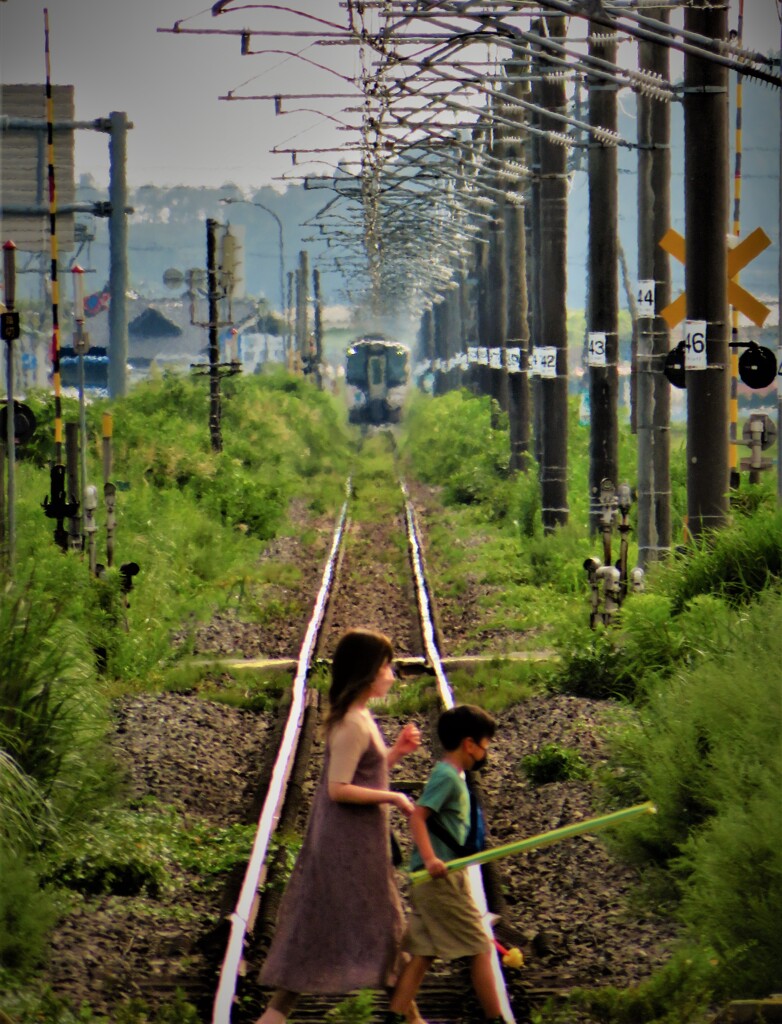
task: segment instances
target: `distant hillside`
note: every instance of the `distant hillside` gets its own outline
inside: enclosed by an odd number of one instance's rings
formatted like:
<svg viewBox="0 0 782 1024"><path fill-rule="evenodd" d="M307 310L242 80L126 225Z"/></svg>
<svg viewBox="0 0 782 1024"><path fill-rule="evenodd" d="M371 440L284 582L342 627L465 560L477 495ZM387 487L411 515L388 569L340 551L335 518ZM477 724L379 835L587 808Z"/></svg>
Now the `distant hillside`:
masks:
<svg viewBox="0 0 782 1024"><path fill-rule="evenodd" d="M311 267L317 266L316 256L324 249L304 240L313 234L313 227L303 225L331 199L331 193L291 185L283 194L267 186L254 193L248 203L221 204L220 198L243 198L235 187L206 188L146 186L130 192L129 203L135 210L129 222L129 283L131 288L149 297L171 295L163 280L163 273L171 267L186 273L191 268L204 268L206 259L206 218L245 226L245 275L248 294L266 297L275 310L280 306L280 261L279 228L273 216L250 203L260 202L277 216L282 225L286 292L288 272L295 269L301 250L309 250ZM107 280L109 264L107 221L89 219L95 230L95 239L78 259L85 265L89 262L95 270L93 280L99 288ZM333 304L340 300L341 281L338 275L322 272L321 284L325 300ZM78 189L78 200L83 201L105 200L107 194L96 188L89 176L83 176Z"/></svg>

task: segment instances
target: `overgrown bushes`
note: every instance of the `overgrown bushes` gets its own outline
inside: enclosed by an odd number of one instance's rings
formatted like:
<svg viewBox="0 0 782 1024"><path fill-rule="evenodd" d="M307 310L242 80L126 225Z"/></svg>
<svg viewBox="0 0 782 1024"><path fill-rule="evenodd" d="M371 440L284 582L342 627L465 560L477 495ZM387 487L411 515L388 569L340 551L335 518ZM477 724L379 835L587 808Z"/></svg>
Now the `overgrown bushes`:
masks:
<svg viewBox="0 0 782 1024"><path fill-rule="evenodd" d="M635 863L664 866L680 894L680 914L694 943L713 947L721 962L720 978L725 991L748 996L768 995L779 983L782 943L778 922L782 901L782 825L778 811L782 777L780 730L782 715L779 666L782 661L782 594L768 593L740 614L712 617L712 630L700 634L701 657L685 672L675 673L647 691L635 725L621 729L612 738L613 775L609 787L618 800L653 799L659 812L641 824L631 823L611 840Z"/></svg>
<svg viewBox="0 0 782 1024"><path fill-rule="evenodd" d="M155 890L167 884L160 851L166 844L154 829L127 849L128 820L121 838L100 817L100 809L113 793L115 776L102 747L108 727L106 707L113 691L162 685L165 670L193 648L190 632L238 593L252 592L261 542L285 528L287 507L307 480L306 501L321 508L339 508L352 447L336 400L305 382L278 375L224 381L222 454L210 451L207 393L203 383L168 375L136 387L127 398L114 403L114 481L118 483L115 564L99 581L91 576L82 552L62 552L52 541L53 522L41 514L41 499L50 491L47 461L51 454L52 401L48 396L28 395L39 425L32 443L20 450L17 471L17 552L15 582L5 580L0 602L0 957L4 968L23 974L36 964L54 913L52 882L88 892ZM213 831L199 841L197 871L226 870L247 847L247 836ZM88 406L89 479L101 484L100 424L105 402ZM123 592L117 563L135 560L142 569L129 596ZM104 561L104 511L98 508L98 561ZM170 836L175 824L160 815L152 821ZM64 400L65 420L78 418L75 403ZM150 818L133 815L136 829ZM180 848L181 863L195 854Z"/></svg>
<svg viewBox="0 0 782 1024"><path fill-rule="evenodd" d="M688 545L647 574L647 594L629 596L610 628L588 629L587 602L576 616L553 611L558 662L548 670L548 683L558 690L633 706L633 713L619 716L603 785L607 802L617 807L653 799L659 813L632 822L608 836L617 853L642 869L646 896L655 908L675 913L684 928L680 947L668 965L647 983L625 992L610 989L583 993L574 1001L600 1022L673 1024L699 1019L707 1005L717 999L762 997L779 990L782 958L782 816L778 813L782 778L780 663L782 656L782 517L769 484L745 488L732 505L732 525ZM571 525L546 537L540 533L535 504L538 483L534 476L515 482L503 470L497 483L471 489L470 523L493 523L503 531L516 520L520 544L501 548L506 560L494 571L482 565L481 583L492 578L509 592L523 580L536 579L543 597L566 593L588 552L586 461L573 444L585 432L570 422ZM480 481L509 443L505 434L490 431L488 405L465 394L433 400L417 414L430 432L409 447L414 467L422 466L427 480L441 486L446 503L463 502L463 489L449 486L448 477ZM680 452L673 455L672 468L674 522L682 510L687 468ZM489 526L465 548L472 565L481 564L473 548L499 549ZM531 771L565 771L566 767L557 751L526 766ZM622 450L623 477L633 483L632 464ZM550 1019L568 1019L568 1010L552 1009ZM582 574L580 587L586 600L586 580ZM443 578L455 572L445 563Z"/></svg>

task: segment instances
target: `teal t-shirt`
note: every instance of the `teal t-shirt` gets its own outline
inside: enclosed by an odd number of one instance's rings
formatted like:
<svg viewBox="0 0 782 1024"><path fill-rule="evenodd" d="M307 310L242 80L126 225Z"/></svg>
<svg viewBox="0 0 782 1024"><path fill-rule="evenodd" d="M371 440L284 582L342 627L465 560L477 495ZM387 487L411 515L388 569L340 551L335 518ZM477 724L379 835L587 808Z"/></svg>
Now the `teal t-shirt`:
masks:
<svg viewBox="0 0 782 1024"><path fill-rule="evenodd" d="M441 760L435 766L419 798L418 805L428 808L448 833L453 836L459 846L465 842L469 830L470 820L470 796L464 777L456 768L447 762ZM439 858L444 861L454 860L455 852L430 832L430 837L434 851ZM414 846L410 862L410 870L420 870L424 865L418 849Z"/></svg>

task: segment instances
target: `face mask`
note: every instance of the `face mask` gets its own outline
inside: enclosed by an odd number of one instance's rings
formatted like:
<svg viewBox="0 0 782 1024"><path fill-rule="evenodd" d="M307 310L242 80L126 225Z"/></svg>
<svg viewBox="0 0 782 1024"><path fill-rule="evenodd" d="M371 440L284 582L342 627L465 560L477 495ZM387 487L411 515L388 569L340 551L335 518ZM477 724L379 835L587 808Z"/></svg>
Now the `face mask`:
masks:
<svg viewBox="0 0 782 1024"><path fill-rule="evenodd" d="M476 761L471 770L476 772L479 771L483 771L487 767L488 761L488 754L489 753L485 752L483 757L480 761Z"/></svg>

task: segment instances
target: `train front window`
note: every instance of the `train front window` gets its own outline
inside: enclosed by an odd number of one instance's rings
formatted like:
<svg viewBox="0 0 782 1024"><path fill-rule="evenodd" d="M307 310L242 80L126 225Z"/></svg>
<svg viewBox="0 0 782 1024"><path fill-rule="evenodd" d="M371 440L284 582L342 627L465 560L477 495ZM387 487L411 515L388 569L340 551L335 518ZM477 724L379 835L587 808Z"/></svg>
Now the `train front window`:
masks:
<svg viewBox="0 0 782 1024"><path fill-rule="evenodd" d="M369 366L368 365L370 384L375 386L383 384L384 372L384 361L381 357L373 356L368 360Z"/></svg>

